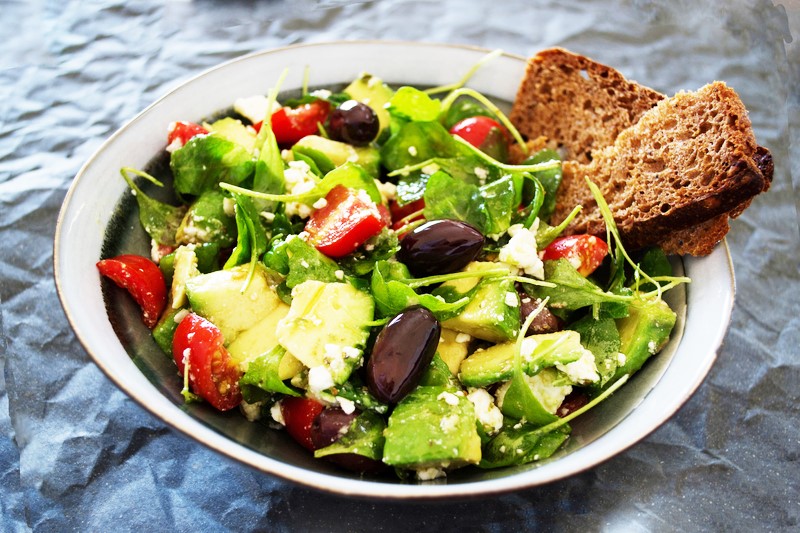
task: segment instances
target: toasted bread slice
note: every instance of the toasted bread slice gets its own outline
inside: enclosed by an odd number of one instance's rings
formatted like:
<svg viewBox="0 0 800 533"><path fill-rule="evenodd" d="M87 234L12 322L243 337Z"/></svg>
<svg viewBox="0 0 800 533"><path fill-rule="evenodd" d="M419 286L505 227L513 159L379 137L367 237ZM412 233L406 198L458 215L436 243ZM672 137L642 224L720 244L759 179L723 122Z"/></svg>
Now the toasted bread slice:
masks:
<svg viewBox="0 0 800 533"><path fill-rule="evenodd" d="M585 182L587 178L596 183L610 207L625 244L633 249L667 241L678 231L690 228L709 230L699 225L733 211L769 186L755 160L757 146L745 108L735 92L722 82L714 82L695 92L683 92L662 101L654 108L644 114L636 124L620 133L613 145L595 152L591 163L565 162L563 181L553 218L555 222L562 220L577 203L585 208L570 227L573 232L602 235L605 231L603 220L594 201L587 193Z"/></svg>
<svg viewBox="0 0 800 533"><path fill-rule="evenodd" d="M530 138L542 135L549 137L549 146L556 144L567 162L590 164L596 152L612 146L621 132L632 126L664 99L664 95L627 79L614 69L562 49L549 49L541 52L529 60L525 79L521 84L510 117L520 131ZM749 203L749 199L729 201L735 205L732 211L711 215L719 209L692 215L671 216L663 235L652 235L640 243L625 236L628 246L660 245L667 253L707 255L729 230L729 216L737 216ZM582 178L574 184L575 167L566 162L564 181L559 196L560 209L552 219L558 221L576 204L593 203ZM771 157L766 149L759 147L754 162L761 172L763 180L762 190L768 188L772 175ZM591 226L601 235L597 221L598 213L583 212L568 229L568 233L578 233ZM747 153L751 155L753 140L749 122L741 105L742 126L749 132ZM614 191L603 190L610 204L614 196ZM587 226L585 219L595 216L595 224ZM512 157L521 158L521 152L512 149ZM541 146L543 142L538 138L536 145ZM656 152L670 149L659 147ZM640 163L629 160L635 167ZM699 219L695 222L686 222L690 219ZM733 99L739 101L733 92Z"/></svg>

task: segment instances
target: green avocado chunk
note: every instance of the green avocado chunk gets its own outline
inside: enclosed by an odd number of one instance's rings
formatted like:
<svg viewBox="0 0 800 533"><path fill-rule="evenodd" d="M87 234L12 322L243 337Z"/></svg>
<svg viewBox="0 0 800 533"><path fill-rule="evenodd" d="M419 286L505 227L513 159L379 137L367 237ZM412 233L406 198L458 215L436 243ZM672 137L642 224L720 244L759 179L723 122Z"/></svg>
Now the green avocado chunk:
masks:
<svg viewBox="0 0 800 533"><path fill-rule="evenodd" d="M248 282L249 263L239 266L193 277L186 281L186 293L193 311L207 319L220 329L227 345L234 341L241 332L248 330L271 313L282 301L269 285L265 269L260 266L255 267L253 278Z"/></svg>
<svg viewBox="0 0 800 533"><path fill-rule="evenodd" d="M626 374L631 375L640 369L647 359L659 352L668 341L671 332L676 322L676 315L663 300L640 302L630 305L628 317L615 320L620 336L620 353L624 355L613 377L604 383L610 385Z"/></svg>
<svg viewBox="0 0 800 533"><path fill-rule="evenodd" d="M385 107L394 94L394 91L379 78L365 73L349 84L344 90L351 98L367 105L373 109L378 117L381 131L388 127L390 123L390 116Z"/></svg>
<svg viewBox="0 0 800 533"><path fill-rule="evenodd" d="M565 365L579 360L586 352L580 341L580 337L577 332L569 330L551 333L532 335L525 338L521 348L521 358L522 368L525 373L532 376L542 369L560 364ZM465 359L460 365L459 378L464 385L472 387L483 387L501 381L511 379L514 369L516 342L508 342L477 351Z"/></svg>
<svg viewBox="0 0 800 533"><path fill-rule="evenodd" d="M452 468L469 464L477 464L481 458L481 442L477 429L477 420L473 405L458 388L443 386L420 386L414 390L397 405L389 418L385 436L383 462L392 466L415 469L434 468Z"/></svg>
<svg viewBox="0 0 800 533"><path fill-rule="evenodd" d="M323 390L328 387L319 388L312 378L312 373L321 373L315 369L320 367L328 372L331 382L328 386L344 383L353 371L362 363L364 347L369 336L370 324L374 318L374 302L371 296L347 283L327 283L315 280L308 280L292 288L292 303L287 316L278 323L278 342L310 369L309 385L311 389Z"/></svg>
<svg viewBox="0 0 800 533"><path fill-rule="evenodd" d="M433 294L440 294L444 291L454 291L459 294L464 295L475 289L474 297L458 315L443 322L441 326L484 340L496 343L500 343L513 339L520 329L520 320L519 299L513 281L505 279L487 278L478 281L477 277L444 282ZM467 265L466 271L476 271L499 268L501 264L492 262L474 262Z"/></svg>
<svg viewBox="0 0 800 533"><path fill-rule="evenodd" d="M375 179L379 174L380 152L372 146L356 147L349 144L329 139L316 135L308 135L299 140L292 149L314 160L321 171L325 173L348 162L355 163L361 167Z"/></svg>

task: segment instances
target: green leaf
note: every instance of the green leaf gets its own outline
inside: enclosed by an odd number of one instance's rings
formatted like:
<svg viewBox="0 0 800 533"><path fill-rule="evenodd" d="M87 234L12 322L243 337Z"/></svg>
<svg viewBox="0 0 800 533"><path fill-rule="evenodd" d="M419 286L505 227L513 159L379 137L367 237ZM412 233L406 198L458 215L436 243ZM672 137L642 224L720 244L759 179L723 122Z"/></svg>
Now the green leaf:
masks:
<svg viewBox="0 0 800 533"><path fill-rule="evenodd" d="M279 377L279 370L280 362L286 353L286 349L278 345L248 363L247 371L239 381L244 399L250 403L262 400L264 396L258 390L297 397L301 395L295 390L284 383ZM254 392L253 388L258 389Z"/></svg>
<svg viewBox="0 0 800 533"><path fill-rule="evenodd" d="M594 354L597 369L600 376L600 385L607 383L615 374L618 365L621 342L619 333L614 318L608 318L594 319L590 314L568 326L573 330L579 333L581 344Z"/></svg>
<svg viewBox="0 0 800 533"><path fill-rule="evenodd" d="M543 187L545 192L541 208L539 212L539 217L543 220L548 220L555 209L556 197L558 189L562 180L562 166L547 170L532 172L534 178L538 180ZM553 150L545 149L538 152L525 160L522 164L533 164L542 163L553 160L561 160L559 154Z"/></svg>
<svg viewBox="0 0 800 533"><path fill-rule="evenodd" d="M378 235L370 239L362 246L353 253L339 259L338 262L340 267L348 274L355 276L363 276L370 273L373 269L377 261L386 260L390 259L399 249L399 241L396 233L385 228Z"/></svg>
<svg viewBox="0 0 800 533"><path fill-rule="evenodd" d="M212 189L203 192L190 206L176 232L176 239L178 243L186 244L190 243L215 242L224 248L231 246L237 241L237 225L234 217L227 214L224 206L227 196L217 189Z"/></svg>
<svg viewBox="0 0 800 533"><path fill-rule="evenodd" d="M425 200L424 217L429 220L451 219L465 222L475 227L483 233L489 217L485 204L480 194L480 188L453 178L444 172L440 171L433 174L428 181L424 196Z"/></svg>
<svg viewBox="0 0 800 533"><path fill-rule="evenodd" d="M530 291L535 296L541 299L550 297L549 306L551 310L572 311L597 304L607 303L616 303L627 304L633 298L627 295L615 294L604 291L590 280L584 277L565 259L544 262L545 280L555 284L556 287L526 286L526 290Z"/></svg>
<svg viewBox="0 0 800 533"><path fill-rule="evenodd" d="M389 101L387 108L392 117L407 121L412 121L425 122L437 120L441 107L441 102L437 99L433 99L425 93L413 87L403 86L398 89Z"/></svg>
<svg viewBox="0 0 800 533"><path fill-rule="evenodd" d="M236 222L239 233L236 246L224 266L225 270L249 262L252 270L266 250L268 243L265 229L251 198L234 193L233 197L236 202Z"/></svg>
<svg viewBox="0 0 800 533"><path fill-rule="evenodd" d="M410 287L397 279L408 279L412 277L405 266L398 262L378 261L372 273L371 290L380 316L393 316L413 305L420 305L427 308L441 321L456 315L469 302L469 298L464 297L454 302L448 302L431 294L418 294Z"/></svg>
<svg viewBox="0 0 800 533"><path fill-rule="evenodd" d="M323 282L335 282L342 281L336 275L336 271L340 269L336 262L327 257L305 241L298 237L287 240L285 249L287 254L289 272L286 278L287 287L292 288L308 280L315 280Z"/></svg>
<svg viewBox="0 0 800 533"><path fill-rule="evenodd" d="M446 111L441 119L445 128L449 129L462 120L476 116L491 116L491 113L483 106L471 99L463 97L456 100Z"/></svg>
<svg viewBox="0 0 800 533"><path fill-rule="evenodd" d="M381 163L390 171L401 169L437 157L453 157L461 153L461 149L449 133L439 122L432 121L430 122L410 122L403 125L381 148Z"/></svg>
<svg viewBox="0 0 800 533"><path fill-rule="evenodd" d="M506 420L503 429L487 444L483 448L481 461L478 466L485 469L524 464L548 458L561 447L568 437L571 430L570 426L566 424L547 432L542 432L535 426L531 424L523 424L510 420Z"/></svg>
<svg viewBox="0 0 800 533"><path fill-rule="evenodd" d="M363 411L350 425L346 433L335 442L327 447L315 450L314 457L318 458L336 454L353 454L363 456L378 461L382 458L385 439L383 435L386 425L382 416L370 411Z"/></svg>
<svg viewBox="0 0 800 533"><path fill-rule="evenodd" d="M150 237L159 244L166 246L176 246L176 233L187 210L186 206L172 206L149 197L138 187L128 175L130 172L161 185L156 179L143 172L129 168L123 168L120 172L135 196L139 209L139 218L143 227Z"/></svg>
<svg viewBox="0 0 800 533"><path fill-rule="evenodd" d="M193 195L198 196L205 191L213 189L221 182L239 185L246 181L254 172L254 164L251 154L242 146L228 140L217 134L212 133L208 135L199 135L192 138L182 147L171 154L170 166L173 172L175 190L181 195Z"/></svg>

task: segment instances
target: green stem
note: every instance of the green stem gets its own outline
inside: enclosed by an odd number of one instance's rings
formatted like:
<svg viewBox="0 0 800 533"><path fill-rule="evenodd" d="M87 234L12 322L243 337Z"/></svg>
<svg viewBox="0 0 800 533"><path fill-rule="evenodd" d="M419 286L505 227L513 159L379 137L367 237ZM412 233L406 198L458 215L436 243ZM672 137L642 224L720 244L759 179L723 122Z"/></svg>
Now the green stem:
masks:
<svg viewBox="0 0 800 533"><path fill-rule="evenodd" d="M468 70L466 74L461 79L454 83L446 85L430 88L423 91L427 94L435 94L452 91L463 87L467 82L477 71L481 67L486 63L501 55L503 52L499 48L487 54Z"/></svg>

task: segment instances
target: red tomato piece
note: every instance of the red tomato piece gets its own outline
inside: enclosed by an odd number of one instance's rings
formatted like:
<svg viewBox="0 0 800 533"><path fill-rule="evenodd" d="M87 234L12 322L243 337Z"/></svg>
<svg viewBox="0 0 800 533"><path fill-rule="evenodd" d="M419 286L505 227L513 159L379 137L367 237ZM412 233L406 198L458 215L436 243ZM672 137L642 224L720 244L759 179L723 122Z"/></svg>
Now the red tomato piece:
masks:
<svg viewBox="0 0 800 533"><path fill-rule="evenodd" d="M307 449L313 451L315 448L311 436L311 429L314 421L324 409L324 405L312 399L303 397L286 397L281 400L281 412L283 416L286 429L290 436L297 442Z"/></svg>
<svg viewBox="0 0 800 533"><path fill-rule="evenodd" d="M199 124L188 122L179 121L170 123L167 140L169 146L178 139L180 142L181 146L185 145L192 137L203 134L207 134L210 132Z"/></svg>
<svg viewBox="0 0 800 533"><path fill-rule="evenodd" d="M406 220L403 220L407 217L424 209L425 205L424 198L419 199L401 206L395 201L390 201L390 209L392 216L393 223L392 227L394 230L398 230L409 223L423 218L422 214Z"/></svg>
<svg viewBox="0 0 800 533"><path fill-rule="evenodd" d="M501 161L507 157L509 139L509 135L506 129L496 121L486 116L474 116L462 120L451 127L450 133L459 136L473 146L479 149L485 153Z"/></svg>
<svg viewBox="0 0 800 533"><path fill-rule="evenodd" d="M129 254L124 254L116 257L99 261L96 265L101 275L107 277L119 286L127 290L142 309L144 323L151 329L155 326L166 304L166 284L162 273L158 266L149 259L141 256Z"/></svg>
<svg viewBox="0 0 800 533"><path fill-rule="evenodd" d="M543 260L567 259L582 276L588 276L600 266L608 252L608 247L605 241L592 235L582 234L557 238L544 249Z"/></svg>
<svg viewBox="0 0 800 533"><path fill-rule="evenodd" d="M328 257L337 258L353 252L368 239L378 234L387 225L383 215L377 206L364 191L357 191L337 184L325 197L326 205L312 213L305 227L305 231L310 235L308 242Z"/></svg>
<svg viewBox="0 0 800 533"><path fill-rule="evenodd" d="M187 362L189 366L189 381L190 389L220 411L230 410L241 403L242 397L239 387L240 372L223 345L223 337L219 329L209 321L193 313L186 316L177 327L173 339L173 357L182 376Z"/></svg>
<svg viewBox="0 0 800 533"><path fill-rule="evenodd" d="M272 129L278 144L289 146L294 144L305 136L316 134L319 129L318 125L325 122L330 111L330 104L322 99L310 103L304 104L296 108L283 107L271 115L271 121Z"/></svg>

